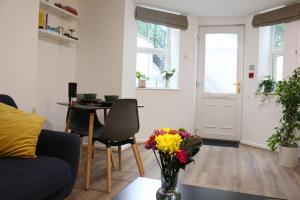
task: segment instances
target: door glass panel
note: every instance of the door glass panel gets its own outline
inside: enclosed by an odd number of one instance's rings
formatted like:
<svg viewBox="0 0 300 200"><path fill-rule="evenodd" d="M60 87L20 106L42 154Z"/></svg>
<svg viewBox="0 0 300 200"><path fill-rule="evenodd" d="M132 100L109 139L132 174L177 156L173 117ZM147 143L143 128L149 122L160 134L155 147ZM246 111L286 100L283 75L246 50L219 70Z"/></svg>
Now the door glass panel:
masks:
<svg viewBox="0 0 300 200"><path fill-rule="evenodd" d="M206 34L205 39L205 73L204 80L205 78L204 87L204 92L207 93L230 94L236 94L236 88L235 84L237 80L237 63L238 33L215 33L213 34Z"/></svg>

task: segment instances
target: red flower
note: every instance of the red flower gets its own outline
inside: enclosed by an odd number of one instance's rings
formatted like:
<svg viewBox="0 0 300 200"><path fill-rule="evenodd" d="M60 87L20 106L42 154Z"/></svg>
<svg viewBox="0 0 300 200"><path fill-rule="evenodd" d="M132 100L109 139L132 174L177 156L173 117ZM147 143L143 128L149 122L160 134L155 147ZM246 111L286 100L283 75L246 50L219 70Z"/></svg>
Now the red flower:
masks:
<svg viewBox="0 0 300 200"><path fill-rule="evenodd" d="M156 135L154 134L152 134L149 138L144 144L144 147L147 149L151 149L155 150L155 146L156 144L155 139Z"/></svg>
<svg viewBox="0 0 300 200"><path fill-rule="evenodd" d="M180 150L176 152L176 157L179 161L181 164L186 164L188 161L188 153L184 150Z"/></svg>

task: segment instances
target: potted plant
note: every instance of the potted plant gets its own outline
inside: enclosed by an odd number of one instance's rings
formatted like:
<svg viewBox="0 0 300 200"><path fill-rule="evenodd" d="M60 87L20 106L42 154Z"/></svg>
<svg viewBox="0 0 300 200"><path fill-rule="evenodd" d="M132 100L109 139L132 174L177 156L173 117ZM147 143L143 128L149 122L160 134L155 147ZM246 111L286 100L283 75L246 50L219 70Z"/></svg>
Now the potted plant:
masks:
<svg viewBox="0 0 300 200"><path fill-rule="evenodd" d="M165 81L165 88L169 88L170 86L170 80L173 75L174 75L175 71L175 69L167 69L169 70L164 70L161 75L162 77Z"/></svg>
<svg viewBox="0 0 300 200"><path fill-rule="evenodd" d="M198 153L202 144L201 138L195 135L190 134L184 128L177 130L169 128L162 128L154 131L149 138L145 143L145 148L153 151L158 163L161 170L161 188L159 188L156 194L156 200L181 200L181 195L177 188L177 181L178 175L180 168L184 170L186 166L193 161L192 157ZM156 153L156 152L158 152L160 160Z"/></svg>
<svg viewBox="0 0 300 200"><path fill-rule="evenodd" d="M262 80L258 86L257 92L259 92L265 94L269 94L275 91L276 86L277 82L275 81L271 75L266 75L268 76L265 76L263 80Z"/></svg>
<svg viewBox="0 0 300 200"><path fill-rule="evenodd" d="M268 97L274 93L277 83L273 78L272 76L268 75L269 76L265 76L263 80L259 83L257 90L257 94L261 94L265 97L262 98L262 102L264 102Z"/></svg>
<svg viewBox="0 0 300 200"><path fill-rule="evenodd" d="M136 72L136 77L138 80L138 87L141 88L145 88L146 86L146 81L149 80L149 76L148 78L146 75L139 71Z"/></svg>
<svg viewBox="0 0 300 200"><path fill-rule="evenodd" d="M269 147L273 150L279 149L279 165L287 167L296 167L298 159L298 147L297 143L300 139L296 132L300 129L300 74L300 68L296 68L291 76L287 80L279 81L275 90L276 102L282 105L283 109L283 113L282 117L280 121L281 125L275 128L275 132L272 136L268 138L267 142Z"/></svg>

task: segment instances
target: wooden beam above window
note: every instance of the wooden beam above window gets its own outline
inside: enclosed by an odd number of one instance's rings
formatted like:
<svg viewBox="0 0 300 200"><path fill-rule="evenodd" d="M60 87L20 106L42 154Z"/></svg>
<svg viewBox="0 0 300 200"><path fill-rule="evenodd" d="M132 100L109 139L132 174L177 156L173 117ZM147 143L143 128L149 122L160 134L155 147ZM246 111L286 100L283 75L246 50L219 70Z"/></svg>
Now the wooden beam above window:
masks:
<svg viewBox="0 0 300 200"><path fill-rule="evenodd" d="M254 16L252 23L253 27L257 27L273 25L277 24L284 23L300 19L300 3L297 3L292 5L284 7L274 10L265 13L259 14Z"/></svg>
<svg viewBox="0 0 300 200"><path fill-rule="evenodd" d="M137 6L136 9L135 19L142 21L167 26L173 28L175 28L185 30L188 28L188 21L187 16L179 15L161 11L156 10L142 7Z"/></svg>

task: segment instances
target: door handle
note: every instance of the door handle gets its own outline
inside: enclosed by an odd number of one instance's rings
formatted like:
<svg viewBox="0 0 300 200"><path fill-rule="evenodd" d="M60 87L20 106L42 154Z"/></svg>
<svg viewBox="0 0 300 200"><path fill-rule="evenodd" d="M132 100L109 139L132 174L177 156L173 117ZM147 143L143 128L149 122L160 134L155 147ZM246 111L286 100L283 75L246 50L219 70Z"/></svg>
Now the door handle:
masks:
<svg viewBox="0 0 300 200"><path fill-rule="evenodd" d="M238 94L240 94L241 90L241 84L238 80L237 83L232 84L236 86L237 95Z"/></svg>

